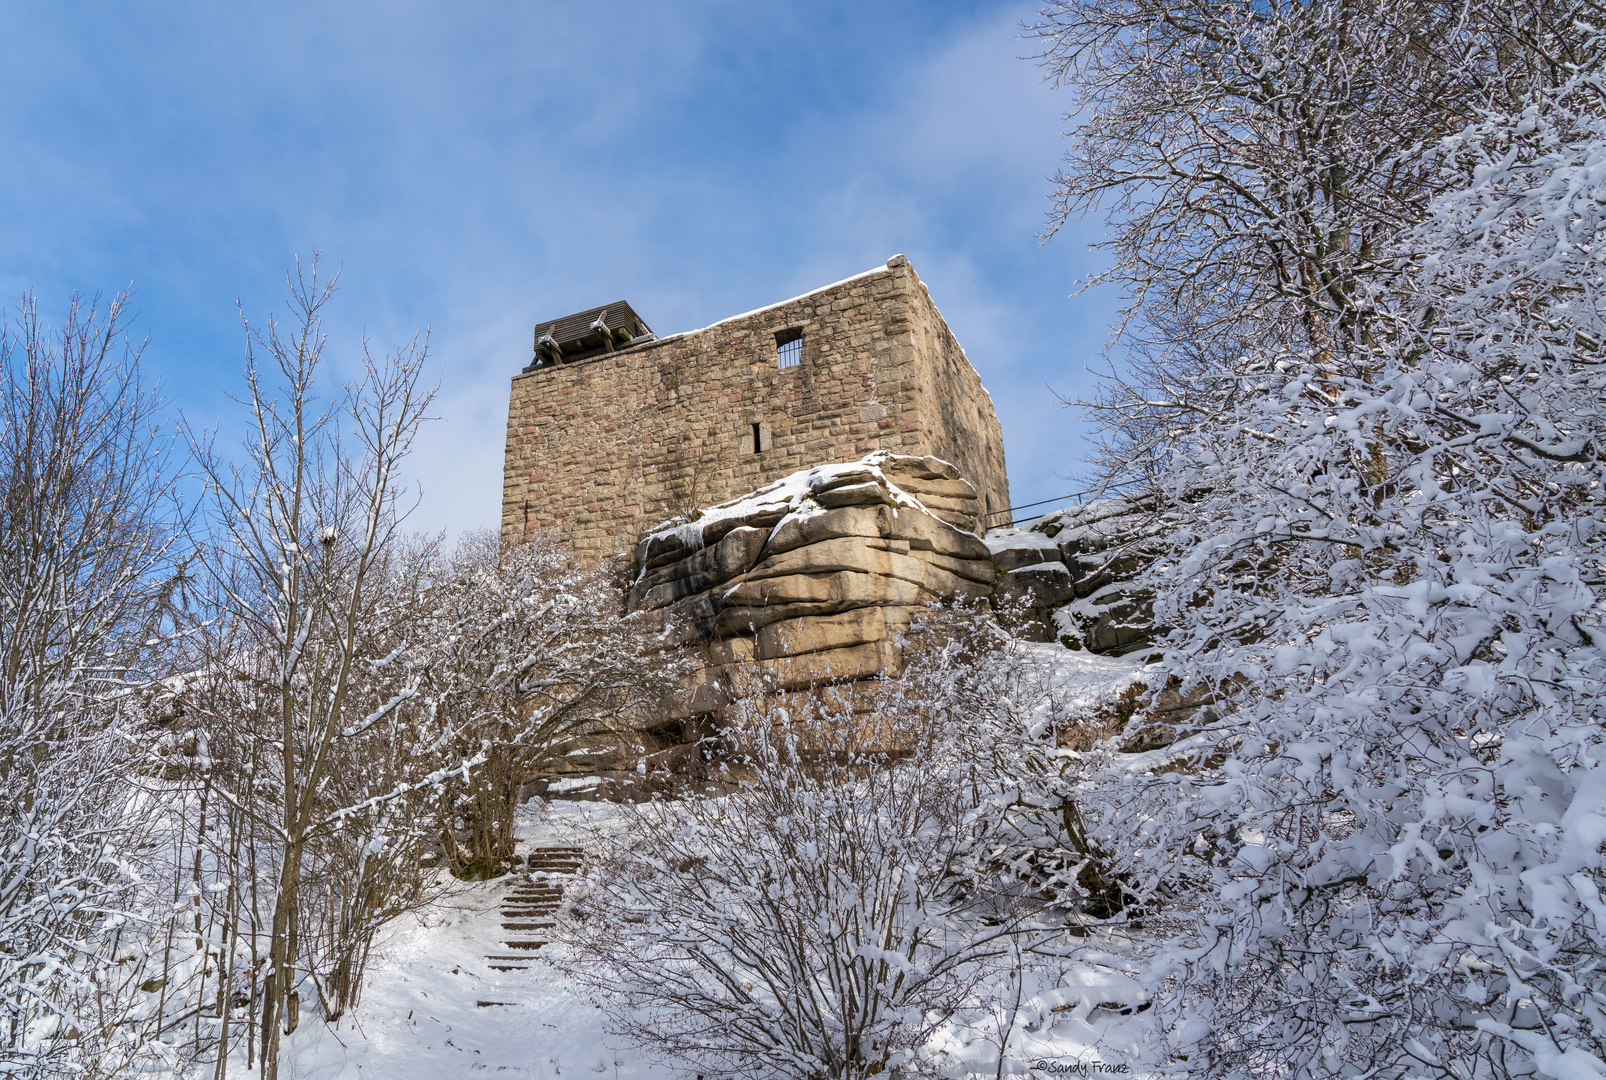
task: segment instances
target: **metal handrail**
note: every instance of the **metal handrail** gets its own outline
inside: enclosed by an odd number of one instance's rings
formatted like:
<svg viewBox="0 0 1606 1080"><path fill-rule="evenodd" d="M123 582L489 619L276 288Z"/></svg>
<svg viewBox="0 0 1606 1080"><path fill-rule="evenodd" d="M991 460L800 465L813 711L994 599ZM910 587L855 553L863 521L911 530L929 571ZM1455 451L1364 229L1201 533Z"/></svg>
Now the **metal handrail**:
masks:
<svg viewBox="0 0 1606 1080"><path fill-rule="evenodd" d="M1058 497L1010 507L1002 511L996 511L984 516L989 519L1002 514L1011 514L1015 511L1053 503L1061 503L1067 500L1132 485L1108 484L1095 488L1074 492ZM1005 527L1014 525L1018 520L1027 520L1013 518L1005 523Z"/></svg>

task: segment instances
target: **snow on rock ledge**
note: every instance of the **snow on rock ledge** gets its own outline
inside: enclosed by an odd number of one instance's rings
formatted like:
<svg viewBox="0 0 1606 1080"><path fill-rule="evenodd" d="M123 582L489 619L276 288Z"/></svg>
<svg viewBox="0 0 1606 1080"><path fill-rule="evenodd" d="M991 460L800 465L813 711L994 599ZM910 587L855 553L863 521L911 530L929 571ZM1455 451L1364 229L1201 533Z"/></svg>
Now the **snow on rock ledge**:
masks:
<svg viewBox="0 0 1606 1080"><path fill-rule="evenodd" d="M705 649L708 666L685 711L693 714L716 708L734 670L752 665L788 690L898 670L897 635L919 608L937 599L990 597L995 574L989 550L975 532L979 507L975 490L953 465L938 459L877 452L853 463L822 466L794 473L742 497L656 527L636 546L630 609L661 612L682 641Z"/></svg>
<svg viewBox="0 0 1606 1080"><path fill-rule="evenodd" d="M1164 522L1151 501L1139 496L1116 496L1054 511L1025 527L990 530L985 538L998 574L997 598L1022 604L1027 614L1023 634L1042 640L1057 639L1068 646L1116 656L1152 647L1156 635L1152 614L1152 596L1133 582L1158 555Z"/></svg>

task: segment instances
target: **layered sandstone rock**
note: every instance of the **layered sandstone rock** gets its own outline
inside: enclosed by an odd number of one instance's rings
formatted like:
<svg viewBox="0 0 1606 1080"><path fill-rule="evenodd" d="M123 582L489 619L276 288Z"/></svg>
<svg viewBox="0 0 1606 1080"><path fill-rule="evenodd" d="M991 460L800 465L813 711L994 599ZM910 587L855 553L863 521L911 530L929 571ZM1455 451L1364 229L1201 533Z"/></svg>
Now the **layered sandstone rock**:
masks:
<svg viewBox="0 0 1606 1080"><path fill-rule="evenodd" d="M875 453L851 464L822 466L792 474L743 497L656 528L637 545L631 609L662 612L668 632L705 651L707 665L686 708L692 714L717 707L734 678L762 674L784 690L858 678L899 669L898 635L923 605L953 597L989 599L995 575L987 547L975 533L980 506L975 492L954 466L934 458Z"/></svg>
<svg viewBox="0 0 1606 1080"><path fill-rule="evenodd" d="M1054 511L1026 527L990 530L986 538L998 576L997 599L1022 608L1023 633L1041 640L1059 640L1067 646L1117 656L1151 647L1155 638L1151 595L1133 581L1158 556L1164 521L1147 499L1121 496Z"/></svg>

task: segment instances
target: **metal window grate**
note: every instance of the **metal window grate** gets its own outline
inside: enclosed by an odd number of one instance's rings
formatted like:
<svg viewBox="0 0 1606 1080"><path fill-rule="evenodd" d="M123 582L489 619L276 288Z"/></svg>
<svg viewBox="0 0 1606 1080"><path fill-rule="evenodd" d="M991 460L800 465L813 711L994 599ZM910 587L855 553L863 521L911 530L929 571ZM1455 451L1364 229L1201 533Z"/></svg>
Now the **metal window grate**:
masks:
<svg viewBox="0 0 1606 1080"><path fill-rule="evenodd" d="M785 335L778 335L777 342L777 359L778 367L783 369L797 366L801 364L802 349L802 334L798 331L795 336Z"/></svg>

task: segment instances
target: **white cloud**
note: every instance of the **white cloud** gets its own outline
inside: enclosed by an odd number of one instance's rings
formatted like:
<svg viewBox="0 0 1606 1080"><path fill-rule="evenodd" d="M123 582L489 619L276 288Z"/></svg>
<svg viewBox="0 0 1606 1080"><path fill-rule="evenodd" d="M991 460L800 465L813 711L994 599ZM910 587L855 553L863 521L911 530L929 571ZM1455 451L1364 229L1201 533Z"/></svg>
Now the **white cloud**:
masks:
<svg viewBox="0 0 1606 1080"><path fill-rule="evenodd" d="M0 139L22 152L0 163L0 183L16 197L0 202L0 287L32 285L48 298L71 287L138 280L153 363L193 415L220 410L222 389L237 386L243 358L234 297L258 320L280 305L288 260L320 248L345 271L330 319L338 354L346 356L363 328L383 348L430 324L443 372L439 416L422 437L413 470L426 489L417 525L453 529L497 522L508 381L526 362L535 320L624 296L662 333L688 329L860 272L901 251L912 259L987 382L1004 423L1016 490L1044 497L1074 463L1076 445L1043 383L1074 392L1080 358L1098 355L1107 313L1064 299L1088 264L1074 235L1037 247L1049 173L1058 161L1059 100L1039 83L1015 30L1029 5L959 19L940 7L767 7L718 1L597 8L580 2L443 7L422 2L222 8L196 3L136 17L131 8L87 27L61 14L32 15L23 45L0 42L0 92L18 106L0 117Z"/></svg>

